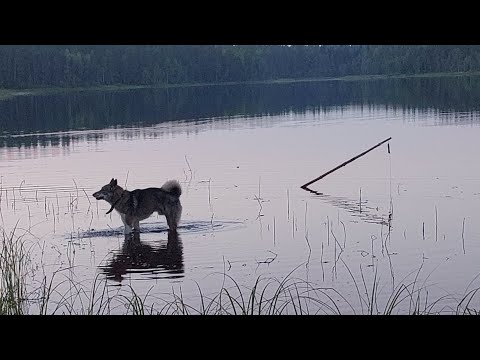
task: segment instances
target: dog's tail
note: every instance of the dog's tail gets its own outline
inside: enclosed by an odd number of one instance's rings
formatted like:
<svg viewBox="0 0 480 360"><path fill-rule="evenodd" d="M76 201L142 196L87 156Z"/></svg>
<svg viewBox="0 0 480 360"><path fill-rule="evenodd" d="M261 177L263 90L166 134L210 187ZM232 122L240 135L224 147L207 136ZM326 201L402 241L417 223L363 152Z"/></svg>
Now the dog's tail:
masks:
<svg viewBox="0 0 480 360"><path fill-rule="evenodd" d="M180 197L182 190L180 185L178 181L176 180L168 180L162 185L161 189L177 197Z"/></svg>

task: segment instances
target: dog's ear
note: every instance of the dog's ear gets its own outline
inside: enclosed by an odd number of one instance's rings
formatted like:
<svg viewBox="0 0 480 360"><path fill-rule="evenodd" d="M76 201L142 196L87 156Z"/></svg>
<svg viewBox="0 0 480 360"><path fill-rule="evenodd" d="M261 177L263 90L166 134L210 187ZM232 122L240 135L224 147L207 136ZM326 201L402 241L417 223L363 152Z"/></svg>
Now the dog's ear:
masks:
<svg viewBox="0 0 480 360"><path fill-rule="evenodd" d="M117 185L117 180L116 179L114 180L113 181L111 185L114 187L118 186Z"/></svg>
<svg viewBox="0 0 480 360"><path fill-rule="evenodd" d="M114 182L114 178L112 178L110 182L110 184L113 184Z"/></svg>

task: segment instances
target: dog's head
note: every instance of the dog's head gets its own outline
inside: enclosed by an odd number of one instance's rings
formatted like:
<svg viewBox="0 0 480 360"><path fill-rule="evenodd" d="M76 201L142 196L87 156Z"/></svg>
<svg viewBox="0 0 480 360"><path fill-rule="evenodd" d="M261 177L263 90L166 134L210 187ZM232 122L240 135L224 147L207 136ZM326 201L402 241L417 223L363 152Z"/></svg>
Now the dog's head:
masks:
<svg viewBox="0 0 480 360"><path fill-rule="evenodd" d="M93 194L93 198L94 197L98 200L106 200L107 202L111 202L114 194L117 187L117 179L112 178L109 184L105 185L98 191Z"/></svg>

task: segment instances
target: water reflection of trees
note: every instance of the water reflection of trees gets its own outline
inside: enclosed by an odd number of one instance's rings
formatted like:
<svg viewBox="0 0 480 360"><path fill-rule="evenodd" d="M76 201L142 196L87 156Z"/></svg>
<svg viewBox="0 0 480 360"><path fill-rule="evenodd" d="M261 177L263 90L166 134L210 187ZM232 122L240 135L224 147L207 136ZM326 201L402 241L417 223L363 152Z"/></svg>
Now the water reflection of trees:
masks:
<svg viewBox="0 0 480 360"><path fill-rule="evenodd" d="M22 96L0 101L0 127L5 134L62 132L75 130L135 127L161 124L165 126L162 130L168 133L174 125L169 121L182 120L190 124L198 124L201 118L244 116L276 115L293 112L302 114L306 111L325 112L344 106L381 107L408 112L413 111L439 112L441 119L452 121L445 113L478 111L480 106L477 99L480 92L480 77L466 77L391 79L363 81L335 81L282 84L260 84L135 90L129 91L101 92L96 91L37 96ZM27 136L16 138L1 137L0 147L20 146L54 146L67 145L80 135L71 135ZM88 134L95 140L101 139L102 134ZM467 117L460 117L458 121L473 121ZM129 137L131 132L125 132Z"/></svg>
<svg viewBox="0 0 480 360"><path fill-rule="evenodd" d="M126 235L122 246L118 252L115 252L111 260L109 260L105 266L100 267L109 279L120 282L124 279L125 275L129 273L145 273L152 277L174 278L183 277L184 270L183 257L183 247L181 239L176 231L168 231L168 240L166 245L154 246L145 243L140 240L140 234Z"/></svg>

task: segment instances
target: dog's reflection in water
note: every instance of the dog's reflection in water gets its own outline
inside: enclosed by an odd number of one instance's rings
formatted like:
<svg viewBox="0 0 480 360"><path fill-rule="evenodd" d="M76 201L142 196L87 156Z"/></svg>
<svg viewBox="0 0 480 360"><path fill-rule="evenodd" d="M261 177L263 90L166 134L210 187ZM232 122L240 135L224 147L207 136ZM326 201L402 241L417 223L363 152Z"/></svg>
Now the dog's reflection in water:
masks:
<svg viewBox="0 0 480 360"><path fill-rule="evenodd" d="M168 230L168 243L157 248L142 242L138 232L126 235L122 247L102 269L109 279L121 282L127 273L142 273L154 275L149 277L163 277L174 278L183 277L184 270L183 259L183 248L181 240L176 230Z"/></svg>

